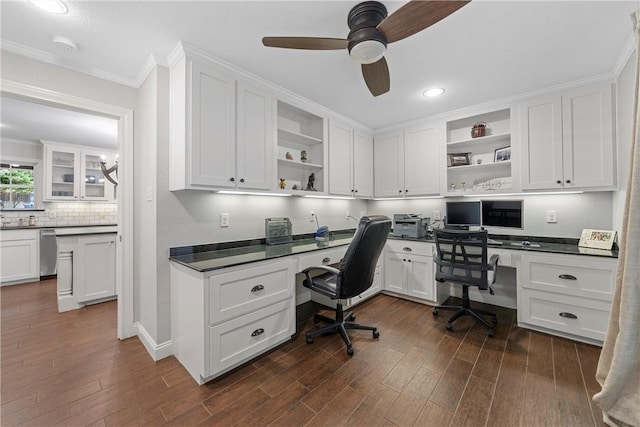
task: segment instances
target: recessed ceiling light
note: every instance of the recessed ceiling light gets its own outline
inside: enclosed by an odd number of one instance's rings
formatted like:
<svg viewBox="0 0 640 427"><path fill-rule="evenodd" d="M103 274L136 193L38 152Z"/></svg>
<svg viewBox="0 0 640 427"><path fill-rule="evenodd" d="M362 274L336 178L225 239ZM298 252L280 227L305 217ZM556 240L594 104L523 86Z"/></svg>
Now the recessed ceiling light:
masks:
<svg viewBox="0 0 640 427"><path fill-rule="evenodd" d="M441 95L446 91L442 88L431 88L429 89L428 89L423 92L423 96L428 97L436 97Z"/></svg>
<svg viewBox="0 0 640 427"><path fill-rule="evenodd" d="M29 0L30 3L48 12L59 14L64 14L68 12L68 9L65 3L61 0Z"/></svg>
<svg viewBox="0 0 640 427"><path fill-rule="evenodd" d="M57 47L62 49L68 52L71 52L77 49L77 45L71 40L65 37L61 36L55 36L53 39L53 44Z"/></svg>

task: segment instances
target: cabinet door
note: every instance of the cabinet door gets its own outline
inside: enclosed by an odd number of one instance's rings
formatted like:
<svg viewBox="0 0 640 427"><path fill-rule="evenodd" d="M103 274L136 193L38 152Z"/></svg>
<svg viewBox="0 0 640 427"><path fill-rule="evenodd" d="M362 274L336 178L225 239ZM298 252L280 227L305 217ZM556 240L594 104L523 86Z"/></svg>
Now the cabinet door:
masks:
<svg viewBox="0 0 640 427"><path fill-rule="evenodd" d="M434 300L434 287L433 264L433 257L415 256L416 255L407 257L407 281L408 295L427 300Z"/></svg>
<svg viewBox="0 0 640 427"><path fill-rule="evenodd" d="M355 130L354 135L353 160L353 176L355 196L369 198L373 198L373 137L369 135Z"/></svg>
<svg viewBox="0 0 640 427"><path fill-rule="evenodd" d="M565 92L562 98L564 179L563 184L565 188L610 187L615 186L613 131L612 88L610 84L602 84L573 89Z"/></svg>
<svg viewBox="0 0 640 427"><path fill-rule="evenodd" d="M405 267L407 256L402 254L391 252L384 252L384 266L383 270L384 274L384 289L399 293L406 294L407 290L406 283L406 276Z"/></svg>
<svg viewBox="0 0 640 427"><path fill-rule="evenodd" d="M45 183L45 187L44 200L80 200L80 187L79 183L81 175L81 170L80 166L81 160L80 150L68 148L46 145L45 166L46 170L44 179Z"/></svg>
<svg viewBox="0 0 640 427"><path fill-rule="evenodd" d="M91 151L83 150L81 153L80 194L82 200L93 200L110 201L115 200L113 184L106 179L100 168L100 163L104 157L106 163L106 167L111 167L114 163L114 153L103 151Z"/></svg>
<svg viewBox="0 0 640 427"><path fill-rule="evenodd" d="M376 197L402 197L404 192L404 167L403 138L402 132L399 131L394 133L374 137L374 193Z"/></svg>
<svg viewBox="0 0 640 427"><path fill-rule="evenodd" d="M330 120L329 125L329 194L352 196L355 189L353 182L353 129L345 124L334 120Z"/></svg>
<svg viewBox="0 0 640 427"><path fill-rule="evenodd" d="M272 96L265 90L247 84L243 82L238 82L237 146L236 151L237 160L236 179L238 188L257 189L270 189L272 181L274 134L273 132Z"/></svg>
<svg viewBox="0 0 640 427"><path fill-rule="evenodd" d="M3 283L17 281L25 281L30 279L39 280L38 249L37 239L6 240L4 235L3 239L0 243L0 247L2 254L1 258L0 281Z"/></svg>
<svg viewBox="0 0 640 427"><path fill-rule="evenodd" d="M213 66L200 63L196 61L190 61L191 69L191 89L189 93L191 100L187 114L191 121L187 128L189 157L190 173L191 185L199 186L235 187L236 178L235 169L235 80L233 76Z"/></svg>
<svg viewBox="0 0 640 427"><path fill-rule="evenodd" d="M91 235L78 237L73 253L73 293L76 303L89 301L116 295L115 284L115 234L107 234L105 235Z"/></svg>
<svg viewBox="0 0 640 427"><path fill-rule="evenodd" d="M544 189L557 189L563 187L562 111L561 95L551 95L530 100L523 103L520 108L521 114L522 169L522 188L527 190Z"/></svg>
<svg viewBox="0 0 640 427"><path fill-rule="evenodd" d="M445 140L439 129L434 125L420 125L422 126L412 128L405 130L404 137L404 164L405 186L404 191L406 196L433 195L439 194L440 185L439 181L440 177L440 172L439 167L441 158L439 152L439 148Z"/></svg>

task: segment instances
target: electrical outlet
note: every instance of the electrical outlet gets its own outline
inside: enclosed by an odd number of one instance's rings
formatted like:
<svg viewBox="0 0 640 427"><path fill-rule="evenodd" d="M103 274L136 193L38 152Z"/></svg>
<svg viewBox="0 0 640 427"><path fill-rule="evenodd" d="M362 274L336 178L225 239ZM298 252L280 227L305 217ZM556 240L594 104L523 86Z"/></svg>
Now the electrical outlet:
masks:
<svg viewBox="0 0 640 427"><path fill-rule="evenodd" d="M433 212L434 216L434 220L441 220L441 212L437 210Z"/></svg>
<svg viewBox="0 0 640 427"><path fill-rule="evenodd" d="M229 213L221 213L220 216L220 226L223 227L229 227L230 216Z"/></svg>
<svg viewBox="0 0 640 427"><path fill-rule="evenodd" d="M557 211L555 210L547 210L546 213L546 222L549 223L557 223Z"/></svg>
<svg viewBox="0 0 640 427"><path fill-rule="evenodd" d="M315 220L314 215L315 217L315 211L311 210L309 212L309 222L314 222Z"/></svg>

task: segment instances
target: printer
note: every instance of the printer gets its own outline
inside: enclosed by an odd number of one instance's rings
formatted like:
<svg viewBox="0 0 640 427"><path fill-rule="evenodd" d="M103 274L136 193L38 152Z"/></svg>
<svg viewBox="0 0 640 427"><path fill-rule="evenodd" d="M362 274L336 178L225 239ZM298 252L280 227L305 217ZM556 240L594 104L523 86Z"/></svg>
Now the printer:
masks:
<svg viewBox="0 0 640 427"><path fill-rule="evenodd" d="M394 214L393 225L393 236L398 237L421 238L427 236L428 226L431 219L422 215L412 214Z"/></svg>

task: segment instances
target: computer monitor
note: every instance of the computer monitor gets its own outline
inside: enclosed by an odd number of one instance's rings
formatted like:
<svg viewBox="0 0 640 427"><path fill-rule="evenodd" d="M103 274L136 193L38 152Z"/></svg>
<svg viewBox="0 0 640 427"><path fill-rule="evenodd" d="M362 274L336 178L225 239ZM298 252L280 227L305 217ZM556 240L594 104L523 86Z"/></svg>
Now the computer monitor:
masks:
<svg viewBox="0 0 640 427"><path fill-rule="evenodd" d="M515 228L522 228L523 219L522 214L523 200L482 200L482 226L491 226Z"/></svg>
<svg viewBox="0 0 640 427"><path fill-rule="evenodd" d="M453 202L451 201L446 203L446 207L445 228L452 228L467 229L471 226L481 226L481 201L465 201Z"/></svg>

